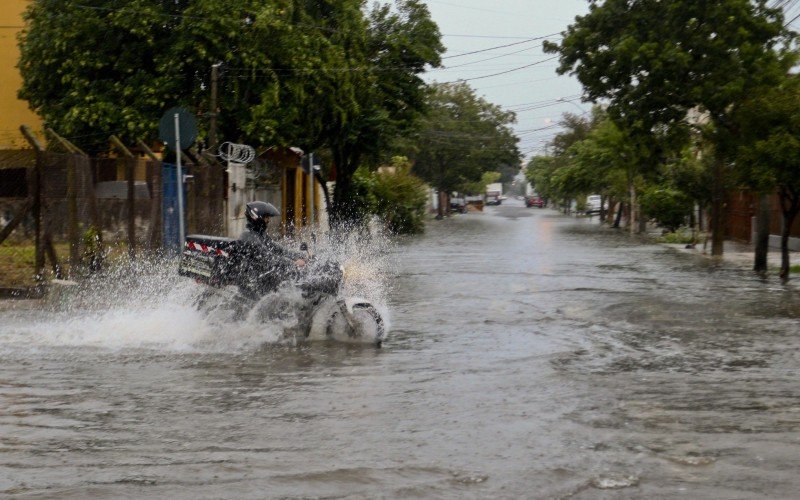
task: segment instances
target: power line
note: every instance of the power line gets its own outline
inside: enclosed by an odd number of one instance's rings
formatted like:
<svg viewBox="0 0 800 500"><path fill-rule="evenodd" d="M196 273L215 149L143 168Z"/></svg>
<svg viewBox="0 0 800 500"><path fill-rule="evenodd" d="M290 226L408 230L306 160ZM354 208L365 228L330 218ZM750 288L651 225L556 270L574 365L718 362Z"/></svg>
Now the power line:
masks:
<svg viewBox="0 0 800 500"><path fill-rule="evenodd" d="M452 69L479 63L497 59L508 56L535 49L540 47L543 45L535 45L537 46L521 49L516 51L487 58L458 65L452 66L445 66L444 69Z"/></svg>
<svg viewBox="0 0 800 500"><path fill-rule="evenodd" d="M446 37L456 37L471 38L494 39L512 39L527 40L531 37L527 36L508 36L486 35L478 35L456 34L441 34L441 36Z"/></svg>
<svg viewBox="0 0 800 500"><path fill-rule="evenodd" d="M527 39L522 41L505 44L474 51L467 52L450 56L441 57L444 59L450 59L489 51L501 48L509 47L544 39L560 35L560 33L554 33L552 34L546 35Z"/></svg>
<svg viewBox="0 0 800 500"><path fill-rule="evenodd" d="M542 60L526 65L514 68L509 70L482 76L464 79L460 79L455 81L447 82L443 83L454 83L471 81L475 80L488 78L505 74L517 71L541 64L555 59L560 56L554 56L549 58Z"/></svg>

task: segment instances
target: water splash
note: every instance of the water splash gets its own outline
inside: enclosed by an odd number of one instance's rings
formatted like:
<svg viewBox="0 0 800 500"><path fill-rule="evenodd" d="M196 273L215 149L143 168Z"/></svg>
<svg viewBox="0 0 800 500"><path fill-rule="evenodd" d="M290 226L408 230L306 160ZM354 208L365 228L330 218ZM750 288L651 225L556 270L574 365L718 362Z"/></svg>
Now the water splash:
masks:
<svg viewBox="0 0 800 500"><path fill-rule="evenodd" d="M299 323L291 307L303 300L296 289L284 288L260 301L257 307L244 311L224 303L224 296L209 307L200 308L196 306L207 288L177 274L177 261L173 259L147 259L141 258L69 287L66 292L50 301L45 310L0 312L0 350L36 349L50 347L89 347L114 350L147 349L172 351L235 352L253 349L268 343L292 342L285 334ZM317 237L308 247L317 258L332 259L345 265L347 278L340 294L344 296L361 296L374 304L388 323L387 288L386 278L389 274L388 249L391 244L388 238L373 234L367 239L356 234L342 238ZM285 314L272 315L264 314L264 308L278 303L287 310Z"/></svg>

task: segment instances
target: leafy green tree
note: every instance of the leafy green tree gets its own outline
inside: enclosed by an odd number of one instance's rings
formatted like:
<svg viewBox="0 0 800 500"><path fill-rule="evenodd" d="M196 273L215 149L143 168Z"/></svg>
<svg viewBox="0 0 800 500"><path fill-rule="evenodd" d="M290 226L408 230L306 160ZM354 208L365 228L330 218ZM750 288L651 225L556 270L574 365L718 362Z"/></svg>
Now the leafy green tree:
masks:
<svg viewBox="0 0 800 500"><path fill-rule="evenodd" d="M738 119L746 139L739 147L739 156L736 166L741 180L756 191L763 193L778 191L783 219L781 239L781 250L782 254L780 275L784 280L789 278L790 264L788 243L791 229L800 210L800 117L797 112L800 107L800 82L796 76L787 76L780 85L764 89L755 94L739 110Z"/></svg>
<svg viewBox="0 0 800 500"><path fill-rule="evenodd" d="M486 188L489 184L495 183L500 181L503 175L499 172L482 172L481 179L475 182L468 182L463 184L460 190L469 195L484 195Z"/></svg>
<svg viewBox="0 0 800 500"><path fill-rule="evenodd" d="M555 136L551 142L552 150L552 156L535 158L529 163L526 176L539 194L547 198L563 200L568 207L570 200L591 191L578 177L583 173L579 168L575 168L574 159L575 152L573 146L586 139L592 130L593 125L591 119L568 113L565 113L560 123L564 130ZM593 175L587 171L587 176Z"/></svg>
<svg viewBox="0 0 800 500"><path fill-rule="evenodd" d="M525 170L525 174L526 178L536 192L545 199L559 199L561 194L554 183L555 173L558 168L559 164L556 158L552 156L534 156L529 162Z"/></svg>
<svg viewBox="0 0 800 500"><path fill-rule="evenodd" d="M411 133L426 106L427 87L420 76L428 66L438 66L443 49L437 24L431 19L426 5L418 0L399 0L393 10L389 5L378 6L370 12L364 32L353 30L332 35L333 39L344 38L337 43L346 48L347 65L356 71L344 72L339 76L342 87L357 105L350 113L337 114L326 121L328 125L324 132L336 171L336 189L330 215L333 226L341 225L349 220L353 199L350 178L357 168L367 162L378 163L382 154L398 136Z"/></svg>
<svg viewBox="0 0 800 500"><path fill-rule="evenodd" d="M518 164L520 156L517 146L518 140L509 126L515 122L515 114L505 111L481 98L465 83L435 84L428 103L428 114L422 119L420 130L413 138L416 149L408 154L415 161L413 171L443 194L462 189L470 183L479 181L484 172L497 170L503 165ZM444 208L440 202L439 207L441 217Z"/></svg>
<svg viewBox="0 0 800 500"><path fill-rule="evenodd" d="M108 134L115 133L127 142L156 139L158 120L166 109L179 104L205 118L210 111L217 112L221 139L258 146L298 146L307 151L327 151L336 172L337 186L330 208L333 225L358 217L357 187L351 182L358 166L377 159L391 139L410 130L426 106L426 86L420 76L428 65L438 66L443 48L437 26L432 20L425 4L418 0L400 0L392 7L380 4L368 11L363 0L132 0L123 3L115 0L42 0L31 3L26 13L27 25L20 39L21 57L19 65L24 81L20 94L54 128L91 152L106 151ZM220 64L217 110L210 110L211 66ZM198 120L202 136L207 136L206 120Z"/></svg>
<svg viewBox="0 0 800 500"><path fill-rule="evenodd" d="M715 151L712 212L713 234L712 254L722 254L723 226L723 202L727 167L736 144L732 113L753 89L778 81L788 67L782 52L788 49L791 35L784 26L781 9L768 7L767 0L724 0L711 2L688 0L608 0L604 2L591 1L588 15L578 17L567 30L560 44L547 43L544 50L559 53L561 61L559 73L573 72L581 82L588 100L608 99L610 116L640 143L639 157L645 168L654 170L662 156L660 149L664 141L679 133L689 110L696 108L705 113L711 125L705 129Z"/></svg>
<svg viewBox="0 0 800 500"><path fill-rule="evenodd" d="M637 149L630 136L613 122L604 112L596 109L594 113L593 126L583 139L573 144L567 151L572 160L562 177L562 182L568 184L572 191L585 194L598 193L602 196L624 200L631 192L630 186L635 185L637 180ZM629 198L629 204L635 201Z"/></svg>
<svg viewBox="0 0 800 500"><path fill-rule="evenodd" d="M24 81L19 94L51 126L90 151L105 151L107 136L113 132L128 142L156 139L159 117L169 108L178 104L200 114L208 110L211 65L222 62L221 90L218 96L222 137L261 145L294 139L301 124L298 109L304 106L306 93L319 83L312 70L322 64L325 53L318 50L322 38L316 30L307 35L291 20L296 13L290 0L182 0L168 3L158 0L132 0L123 4L114 0L100 0L90 3L74 0L44 0L31 3L25 15L26 26L20 37L21 58L18 64Z"/></svg>

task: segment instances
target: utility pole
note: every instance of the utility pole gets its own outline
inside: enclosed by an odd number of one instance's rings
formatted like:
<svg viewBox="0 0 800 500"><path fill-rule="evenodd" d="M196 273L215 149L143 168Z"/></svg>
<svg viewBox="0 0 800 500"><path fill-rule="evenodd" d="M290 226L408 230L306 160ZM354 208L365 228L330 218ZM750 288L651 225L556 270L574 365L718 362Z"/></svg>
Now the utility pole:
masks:
<svg viewBox="0 0 800 500"><path fill-rule="evenodd" d="M217 145L217 116L218 80L218 71L221 63L212 64L211 71L211 87L209 120L209 141L208 148L211 148Z"/></svg>

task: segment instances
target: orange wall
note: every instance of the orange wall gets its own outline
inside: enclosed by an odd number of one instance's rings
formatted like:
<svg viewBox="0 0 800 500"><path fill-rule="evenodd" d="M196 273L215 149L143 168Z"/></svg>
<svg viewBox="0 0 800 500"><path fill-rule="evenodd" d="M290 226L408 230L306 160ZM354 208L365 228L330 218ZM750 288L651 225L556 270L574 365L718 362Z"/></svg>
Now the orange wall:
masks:
<svg viewBox="0 0 800 500"><path fill-rule="evenodd" d="M16 67L19 56L19 51L17 45L17 35L23 25L22 14L27 6L33 0L0 0L1 7L0 12L0 149L7 149L28 146L19 132L19 126L23 124L30 126L33 130L38 131L42 124L41 119L28 109L27 102L17 99L17 92L21 84L21 77Z"/></svg>

